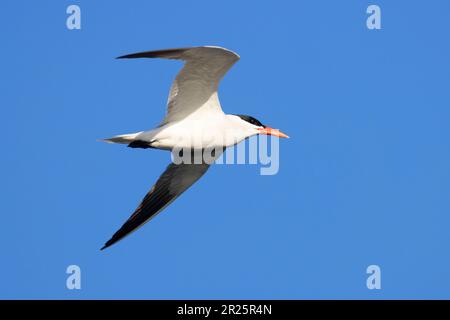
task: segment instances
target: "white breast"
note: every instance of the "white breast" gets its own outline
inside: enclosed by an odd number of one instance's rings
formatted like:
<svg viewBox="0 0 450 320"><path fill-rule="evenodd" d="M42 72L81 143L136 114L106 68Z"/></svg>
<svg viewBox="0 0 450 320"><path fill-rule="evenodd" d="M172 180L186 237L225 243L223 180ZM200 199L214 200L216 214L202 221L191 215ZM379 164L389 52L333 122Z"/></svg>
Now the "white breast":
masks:
<svg viewBox="0 0 450 320"><path fill-rule="evenodd" d="M201 149L215 147L228 147L236 144L255 133L248 128L241 125L229 116L225 114L212 113L207 117L203 116L199 117L193 114L178 122L173 122L156 129L141 133L136 139L151 142L152 147L169 150L176 148Z"/></svg>

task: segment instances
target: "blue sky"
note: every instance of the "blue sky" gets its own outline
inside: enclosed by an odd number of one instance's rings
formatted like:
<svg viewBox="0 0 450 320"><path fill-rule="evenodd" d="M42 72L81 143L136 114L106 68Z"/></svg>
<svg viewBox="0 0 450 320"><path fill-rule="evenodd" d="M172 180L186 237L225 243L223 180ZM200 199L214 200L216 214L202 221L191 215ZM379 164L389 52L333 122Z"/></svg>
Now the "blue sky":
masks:
<svg viewBox="0 0 450 320"><path fill-rule="evenodd" d="M129 298L146 299L247 298L264 299L332 298L343 299L450 298L450 196L450 89L450 43L448 39L449 1L419 1L195 1L104 1L2 1L0 5L1 122L2 132L0 227L0 298L87 299ZM225 112L248 114L291 135L291 139L280 141L280 172L275 176L261 176L256 165L216 166L165 211L127 239L103 252L98 250L131 213L170 160L168 153L154 150L132 150L119 145L102 144L95 139L153 128L163 118L169 85L181 64L164 60L118 61L114 57L136 51L196 45L218 45L237 51L242 57L222 82L220 99ZM73 263L82 269L82 290L66 290L66 268ZM66 7L72 3L81 6L82 30L66 29ZM366 289L366 267L373 264L381 266L382 290ZM378 4L382 12L382 30L366 29L367 5Z"/></svg>

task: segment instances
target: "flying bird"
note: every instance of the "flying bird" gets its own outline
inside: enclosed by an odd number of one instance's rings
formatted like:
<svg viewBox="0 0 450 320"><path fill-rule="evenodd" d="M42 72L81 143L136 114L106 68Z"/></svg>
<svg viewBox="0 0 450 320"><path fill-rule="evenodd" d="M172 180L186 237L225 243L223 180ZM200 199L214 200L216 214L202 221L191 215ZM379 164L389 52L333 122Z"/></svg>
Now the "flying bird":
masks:
<svg viewBox="0 0 450 320"><path fill-rule="evenodd" d="M204 46L198 47L171 49L143 52L121 56L117 59L150 58L174 59L184 61L184 65L172 84L169 95L166 115L160 125L152 130L116 136L102 141L113 143L127 144L130 148L151 148L174 151L176 149L180 157L199 151L212 150L210 160L171 162L134 212L118 231L105 244L101 249L102 250L119 241L140 227L154 217L206 173L210 165L223 151L227 147L232 146L253 135L262 134L288 138L288 136L276 129L270 128L251 116L226 114L222 111L217 92L220 81L226 73L240 58L236 53L221 47Z"/></svg>

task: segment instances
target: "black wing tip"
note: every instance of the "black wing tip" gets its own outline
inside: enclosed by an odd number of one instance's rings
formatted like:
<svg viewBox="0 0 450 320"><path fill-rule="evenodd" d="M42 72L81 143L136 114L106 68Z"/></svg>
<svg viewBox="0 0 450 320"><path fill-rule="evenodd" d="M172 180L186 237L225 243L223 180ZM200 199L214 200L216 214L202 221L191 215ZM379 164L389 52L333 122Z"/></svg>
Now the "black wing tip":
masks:
<svg viewBox="0 0 450 320"><path fill-rule="evenodd" d="M138 52L140 53L136 53L124 55L118 57L115 59L126 59L143 58L156 58L160 56L156 53L158 52Z"/></svg>
<svg viewBox="0 0 450 320"><path fill-rule="evenodd" d="M154 58L158 57L158 56L147 53L136 53L134 54L130 54L117 57L115 58L118 59L126 59L143 58Z"/></svg>
<svg viewBox="0 0 450 320"><path fill-rule="evenodd" d="M178 55L183 52L188 50L192 48L176 48L172 49L165 49L161 50L147 51L130 54L120 56L115 59L123 59L144 58L163 58L174 59L179 58Z"/></svg>
<svg viewBox="0 0 450 320"><path fill-rule="evenodd" d="M101 251L102 251L114 244L116 241L113 241L113 239L109 239L111 240L108 240L100 250Z"/></svg>
<svg viewBox="0 0 450 320"><path fill-rule="evenodd" d="M151 53L153 52L140 52L138 53L128 54L117 57L115 58L118 59L125 59L142 58L151 58L155 56Z"/></svg>
<svg viewBox="0 0 450 320"><path fill-rule="evenodd" d="M115 58L118 59L124 59L137 58L135 55L137 54L130 54L126 55L123 55Z"/></svg>

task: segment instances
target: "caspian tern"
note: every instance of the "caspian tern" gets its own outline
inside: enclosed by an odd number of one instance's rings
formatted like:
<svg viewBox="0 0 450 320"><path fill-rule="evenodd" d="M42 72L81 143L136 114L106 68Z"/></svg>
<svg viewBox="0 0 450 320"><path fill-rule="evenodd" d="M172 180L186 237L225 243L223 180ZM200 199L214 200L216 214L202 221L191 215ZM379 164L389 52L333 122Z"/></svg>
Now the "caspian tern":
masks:
<svg viewBox="0 0 450 320"><path fill-rule="evenodd" d="M105 140L105 142L126 144L132 148L153 148L173 151L175 149L197 151L202 151L211 147L219 151L211 154L215 160L226 147L232 146L253 135L262 134L288 138L284 133L266 126L253 117L244 115L232 115L226 114L222 111L217 92L219 83L226 73L240 57L235 53L222 47L204 46L200 47L182 48L143 52L121 56L117 59L146 58L160 58L182 60L186 63L175 79L170 90L167 106L167 113L161 124L157 128L147 131L116 136ZM154 217L199 179L208 169L211 163L201 159L200 163L194 162L170 163L135 211L123 225L102 248L102 250L122 239Z"/></svg>

